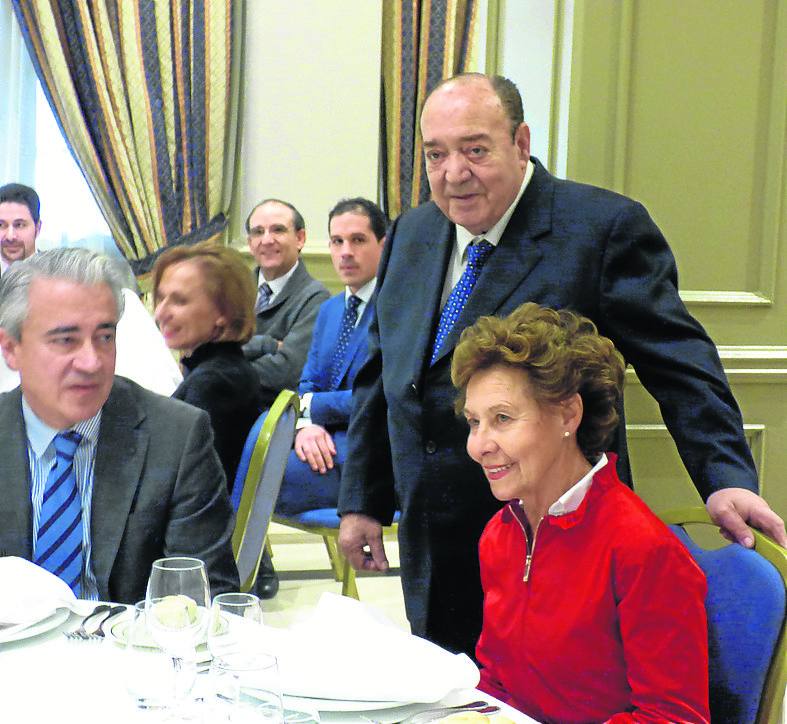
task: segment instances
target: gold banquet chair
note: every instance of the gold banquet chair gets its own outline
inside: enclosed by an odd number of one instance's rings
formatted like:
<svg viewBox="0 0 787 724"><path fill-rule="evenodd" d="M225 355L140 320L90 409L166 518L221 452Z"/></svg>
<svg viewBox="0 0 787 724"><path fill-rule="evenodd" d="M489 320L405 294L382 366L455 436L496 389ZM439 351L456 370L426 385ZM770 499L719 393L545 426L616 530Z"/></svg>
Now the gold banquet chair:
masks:
<svg viewBox="0 0 787 724"><path fill-rule="evenodd" d="M231 497L232 506L237 515L232 540L232 547L239 573L241 592L247 592L252 589L256 581L265 544L268 529L279 492L289 454L294 440L296 420L299 414L299 398L296 392L284 389L277 397L270 409L260 415L248 434L236 475Z"/></svg>
<svg viewBox="0 0 787 724"><path fill-rule="evenodd" d="M709 685L711 720L715 724L731 723L740 724L775 724L783 722L781 715L787 684L787 639L785 631L785 617L787 610L787 551L759 531L754 531L755 545L753 551L735 543L711 550L702 547L684 530L687 523L715 527L704 507L696 507L660 513L660 517L683 543L706 575L708 591L705 603L708 623L709 665Z"/></svg>

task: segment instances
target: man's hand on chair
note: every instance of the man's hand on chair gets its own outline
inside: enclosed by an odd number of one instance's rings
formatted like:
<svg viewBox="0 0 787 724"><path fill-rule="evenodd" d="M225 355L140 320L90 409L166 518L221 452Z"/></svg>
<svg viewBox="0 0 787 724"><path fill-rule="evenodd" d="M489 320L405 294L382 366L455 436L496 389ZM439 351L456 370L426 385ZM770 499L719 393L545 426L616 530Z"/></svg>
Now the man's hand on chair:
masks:
<svg viewBox="0 0 787 724"><path fill-rule="evenodd" d="M728 539L750 548L754 545L754 539L748 524L772 538L783 547L787 547L787 538L784 521L772 510L764 499L752 491L741 488L727 488L715 492L708 497L706 507L711 518L720 528L720 532Z"/></svg>
<svg viewBox="0 0 787 724"><path fill-rule="evenodd" d="M382 526L377 520L367 515L356 513L342 514L339 535L339 545L343 553L355 570L360 571L386 571L389 567L384 548L382 536Z"/></svg>

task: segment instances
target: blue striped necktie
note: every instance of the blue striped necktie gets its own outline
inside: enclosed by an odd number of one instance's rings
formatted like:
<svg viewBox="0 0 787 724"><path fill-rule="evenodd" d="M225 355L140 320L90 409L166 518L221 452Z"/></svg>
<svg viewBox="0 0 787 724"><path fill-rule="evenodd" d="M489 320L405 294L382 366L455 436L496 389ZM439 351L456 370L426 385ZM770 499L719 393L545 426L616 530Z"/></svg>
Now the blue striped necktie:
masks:
<svg viewBox="0 0 787 724"><path fill-rule="evenodd" d="M333 356L330 376L329 389L334 390L338 389L342 376L346 352L349 342L350 337L355 327L358 316L358 308L362 300L355 295L351 295L347 301L342 318L340 326L340 330Z"/></svg>
<svg viewBox="0 0 787 724"><path fill-rule="evenodd" d="M480 275L481 271L489 256L494 249L493 245L484 238L467 247L468 262L465 269L458 282L451 291L441 314L434 343L430 364L434 364L442 345L455 323L464 307Z"/></svg>
<svg viewBox="0 0 787 724"><path fill-rule="evenodd" d="M48 476L44 491L35 550L35 563L63 579L71 588L78 598L80 594L83 559L82 550L83 527L81 501L76 482L73 461L76 450L82 438L75 430L57 433L54 439L56 454L55 463Z"/></svg>
<svg viewBox="0 0 787 724"><path fill-rule="evenodd" d="M263 282L259 287L258 297L255 304L255 315L257 315L267 307L273 294L272 289L267 282Z"/></svg>

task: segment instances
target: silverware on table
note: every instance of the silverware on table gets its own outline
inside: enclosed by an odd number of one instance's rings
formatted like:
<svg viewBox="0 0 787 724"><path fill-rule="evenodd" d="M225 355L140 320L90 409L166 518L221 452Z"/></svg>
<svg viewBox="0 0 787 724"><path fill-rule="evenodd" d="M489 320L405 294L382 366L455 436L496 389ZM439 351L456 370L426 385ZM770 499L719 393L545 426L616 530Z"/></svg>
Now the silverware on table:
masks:
<svg viewBox="0 0 787 724"><path fill-rule="evenodd" d="M425 724L455 713L473 711L482 714L490 714L499 711L499 707L492 705L485 701L475 701L470 703L452 706L447 706L423 710L405 718L395 724Z"/></svg>
<svg viewBox="0 0 787 724"><path fill-rule="evenodd" d="M74 631L68 632L64 632L65 637L70 640L81 641L98 641L103 639L105 635L103 629L104 623L110 618L126 610L125 605L119 605L113 606L106 604L100 604L89 614L83 619L80 626ZM97 618L88 629L87 622Z"/></svg>

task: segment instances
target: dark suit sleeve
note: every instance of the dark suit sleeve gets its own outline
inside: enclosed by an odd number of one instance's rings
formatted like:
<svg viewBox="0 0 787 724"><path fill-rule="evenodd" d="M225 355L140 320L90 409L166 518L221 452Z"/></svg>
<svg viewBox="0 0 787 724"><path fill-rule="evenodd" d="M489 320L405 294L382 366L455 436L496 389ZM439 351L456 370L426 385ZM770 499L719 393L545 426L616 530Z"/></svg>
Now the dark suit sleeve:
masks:
<svg viewBox="0 0 787 724"><path fill-rule="evenodd" d="M234 522L225 480L213 443L209 420L206 413L200 412L187 436L178 467L177 476L170 504L169 517L164 538L164 556L187 555L204 560L208 571L212 595L239 590L239 581L231 546L231 538Z"/></svg>
<svg viewBox="0 0 787 724"><path fill-rule="evenodd" d="M387 420L388 410L383 388L382 363L376 304L370 324L368 342L368 357L355 379L352 392L353 403L347 437L348 448L345 463L342 467L338 514L353 513L364 513L387 525L391 523L396 507L396 500ZM384 283L386 270L395 241L396 221L388 233L378 269L376 295Z"/></svg>
<svg viewBox="0 0 787 724"><path fill-rule="evenodd" d="M721 488L740 487L757 491L757 476L752 457L744 436L740 411L730 389L715 346L702 327L687 311L677 292L677 270L674 258L661 232L640 204L625 204L613 221L604 252L600 294L600 331L612 338L645 387L658 402L667 428L675 441L684 464L703 499Z"/></svg>
<svg viewBox="0 0 787 724"><path fill-rule="evenodd" d="M348 389L313 393L310 409L310 417L314 423L324 426L347 426L349 421L353 402L352 391Z"/></svg>
<svg viewBox="0 0 787 724"><path fill-rule="evenodd" d="M306 297L299 309L295 320L282 340L282 344L274 353L266 354L250 361L258 373L262 389L276 394L283 389L296 390L306 360L319 307L329 297L329 293L320 285L316 285L313 293Z"/></svg>

